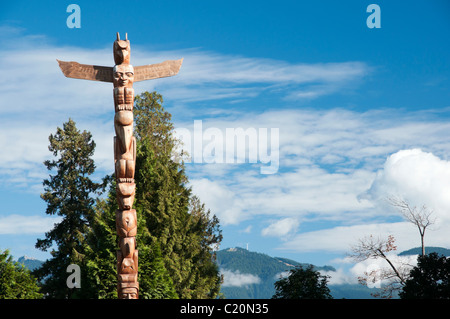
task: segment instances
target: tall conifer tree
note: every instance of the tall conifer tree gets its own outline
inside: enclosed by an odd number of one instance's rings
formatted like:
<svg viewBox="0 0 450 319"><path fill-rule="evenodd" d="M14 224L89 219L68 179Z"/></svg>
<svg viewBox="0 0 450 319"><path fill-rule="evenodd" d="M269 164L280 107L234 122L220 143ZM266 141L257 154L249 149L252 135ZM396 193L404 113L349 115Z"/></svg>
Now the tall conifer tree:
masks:
<svg viewBox="0 0 450 319"><path fill-rule="evenodd" d="M51 250L52 258L46 261L42 267L34 272L38 277L45 280L43 286L42 291L47 298L75 298L79 297L88 298L92 295L91 286L87 284L83 285L87 275L87 271L81 271L81 289L69 289L66 283L68 275L67 268L70 264L77 264L81 269L85 269L87 248L86 236L89 232L92 223L95 198L95 193L101 190L102 185L91 180L90 175L94 174L95 166L92 158L95 148L95 144L90 133L85 131L81 132L77 129L74 121L70 118L61 130L58 126L56 134L51 134L49 138L49 149L57 159L44 161L48 171L55 173L43 181L44 192L41 197L47 204L46 214L61 216L61 221L55 224L53 229L45 234L45 239L37 239L36 248L46 251L56 244L56 249Z"/></svg>
<svg viewBox="0 0 450 319"><path fill-rule="evenodd" d="M221 242L222 238L219 221L215 216L211 216L199 199L191 194L191 190L187 185L188 180L182 162L176 160L173 153L178 142L173 135L173 126L170 113L164 111L162 96L155 92L145 92L135 98L134 116L135 126L134 136L137 140L137 151L135 179L136 183L136 193L134 207L137 211L138 224L137 245L139 252L139 276L140 298L164 299L173 298L214 298L219 294L221 279L214 257L213 247ZM117 248L117 243L110 237L115 231L114 219L116 208L114 178L110 178L109 198L105 200L100 200L96 210L96 225L92 234L92 244L103 242L97 249L94 259L113 254ZM105 292L104 297L108 298L114 295L110 278L114 272L110 266L98 259L93 269L98 275L96 280L102 284L99 290Z"/></svg>
<svg viewBox="0 0 450 319"><path fill-rule="evenodd" d="M221 242L222 237L218 219L210 214L195 196L191 195L191 189L187 185L188 181L183 163L175 159L174 152L178 142L173 134L173 126L170 113L166 112L162 106L163 100L161 95L155 92L145 92L135 98L135 135L137 139L136 180L136 200L135 205L139 221L137 241L139 247L152 247L160 250L162 263L157 263L161 271L169 275L168 286L172 284L177 296L181 298L215 298L219 292L221 279L217 266L213 260L214 256L213 247ZM146 278L152 278L155 274L149 265L143 265L140 261L139 281L142 288L146 285Z"/></svg>

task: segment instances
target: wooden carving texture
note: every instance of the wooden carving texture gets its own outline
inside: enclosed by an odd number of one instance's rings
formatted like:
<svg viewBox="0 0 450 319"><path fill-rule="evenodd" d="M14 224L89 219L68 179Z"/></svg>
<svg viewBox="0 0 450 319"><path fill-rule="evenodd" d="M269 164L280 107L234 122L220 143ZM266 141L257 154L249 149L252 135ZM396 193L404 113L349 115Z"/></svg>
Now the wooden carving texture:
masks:
<svg viewBox="0 0 450 319"><path fill-rule="evenodd" d="M133 208L136 187L134 178L136 157L136 141L133 135L133 113L134 95L133 82L168 77L175 75L179 72L183 59L165 61L161 63L134 67L130 63L130 43L126 35L125 40L121 40L117 32L117 39L113 45L113 50L115 66L111 67L82 64L73 61L69 62L57 60L60 68L66 77L87 80L107 82L111 82L115 85L113 91L115 111L114 124L116 136L114 138L114 157L116 182L116 196L119 208L116 213L116 228L119 239L119 248L117 252L118 294L119 299L138 299L139 294L138 273L138 251L136 247L137 219L136 212Z"/></svg>
<svg viewBox="0 0 450 319"><path fill-rule="evenodd" d="M135 194L135 183L134 179L136 155L136 141L133 135L133 114L134 92L133 86L134 78L134 69L130 62L130 44L127 38L121 41L118 34L113 46L115 65L112 70L114 88L113 90L115 110L114 126L116 135L114 139L114 154L116 185L116 195L119 208L116 214L116 227L119 240L119 249L117 253L118 295L119 299L137 299L139 294L138 273L138 251L136 247L136 241L137 217L133 205Z"/></svg>

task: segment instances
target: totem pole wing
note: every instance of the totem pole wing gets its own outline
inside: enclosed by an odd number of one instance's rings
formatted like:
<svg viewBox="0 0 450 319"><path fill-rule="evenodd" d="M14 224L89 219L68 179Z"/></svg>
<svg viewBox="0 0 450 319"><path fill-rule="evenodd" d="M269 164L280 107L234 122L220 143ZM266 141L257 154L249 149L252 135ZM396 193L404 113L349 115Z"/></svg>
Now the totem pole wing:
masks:
<svg viewBox="0 0 450 319"><path fill-rule="evenodd" d="M183 60L182 58L178 60L168 60L161 63L141 66L134 67L134 82L160 78L173 76L179 73Z"/></svg>
<svg viewBox="0 0 450 319"><path fill-rule="evenodd" d="M113 68L111 67L81 64L74 61L68 62L57 60L60 67L63 73L66 77L80 79L108 82L113 82Z"/></svg>

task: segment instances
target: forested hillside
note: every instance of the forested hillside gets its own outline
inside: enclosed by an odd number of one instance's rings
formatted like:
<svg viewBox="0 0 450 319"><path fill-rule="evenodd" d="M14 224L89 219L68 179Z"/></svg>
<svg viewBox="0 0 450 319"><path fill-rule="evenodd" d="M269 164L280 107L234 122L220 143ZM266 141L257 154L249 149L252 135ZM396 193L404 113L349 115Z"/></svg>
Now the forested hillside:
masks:
<svg viewBox="0 0 450 319"><path fill-rule="evenodd" d="M450 249L445 248L441 247L425 247L425 253L428 254L434 252L440 255L445 255L443 256L449 257L450 255ZM416 247L399 253L399 256L413 255L417 255L421 254L421 247Z"/></svg>
<svg viewBox="0 0 450 319"><path fill-rule="evenodd" d="M307 266L310 264L304 264L286 258L272 257L262 253L252 252L242 248L230 248L217 252L217 262L221 272L226 274L224 284L223 282L221 290L225 298L264 299L271 298L274 293L274 283L285 273L294 267L300 265ZM328 266L320 267L314 266L316 270L334 271L334 267ZM236 279L231 281L230 277ZM245 280L250 278L254 280Z"/></svg>

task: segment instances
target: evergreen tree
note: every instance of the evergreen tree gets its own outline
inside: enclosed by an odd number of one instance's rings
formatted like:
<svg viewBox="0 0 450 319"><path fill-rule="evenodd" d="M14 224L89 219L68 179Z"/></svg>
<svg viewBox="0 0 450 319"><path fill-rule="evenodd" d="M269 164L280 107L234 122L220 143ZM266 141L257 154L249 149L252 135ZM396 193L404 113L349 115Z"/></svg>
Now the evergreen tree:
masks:
<svg viewBox="0 0 450 319"><path fill-rule="evenodd" d="M175 160L173 155L177 142L173 135L173 126L170 113L166 112L162 106L163 100L161 95L155 92L145 92L135 98L134 118L135 122L135 134L137 141L136 178L136 199L135 206L138 218L138 230L137 243L140 259L139 266L140 286L143 292L145 287L151 287L155 274L150 264L141 264L141 256L146 255L146 250L141 253L142 247L150 247L160 249L163 263L158 265L162 272L167 272L171 280L166 281L166 288L172 285L178 298L215 298L219 291L221 278L217 267L213 259L214 255L212 247L220 243L222 238L218 219L214 216L210 218L210 212L191 194L191 190L187 185L188 180L185 172L183 163ZM149 260L153 258L143 258Z"/></svg>
<svg viewBox="0 0 450 319"><path fill-rule="evenodd" d="M418 265L411 270L409 279L406 282L399 294L401 299L450 299L450 260L443 255L439 255L434 252L426 255L420 255L418 258Z"/></svg>
<svg viewBox="0 0 450 319"><path fill-rule="evenodd" d="M205 205L201 203L197 196L191 196L189 206L189 212L184 227L181 232L182 236L182 242L181 265L189 265L185 273L183 285L179 287L184 291L183 298L192 298L196 299L207 298L216 298L220 291L220 285L222 281L222 277L218 273L218 267L215 262L216 256L212 252L212 248L222 241L222 237L218 218L214 214L211 218L210 210L206 210Z"/></svg>
<svg viewBox="0 0 450 319"><path fill-rule="evenodd" d="M95 201L93 195L101 190L102 185L94 182L90 179L90 175L94 173L95 166L92 158L95 148L95 144L90 133L85 131L81 132L77 129L74 121L69 119L62 129L58 127L55 135L51 134L49 138L49 149L57 159L43 162L49 171L55 171L54 175L50 175L43 183L45 192L40 196L47 204L46 214L62 216L62 220L54 226L54 228L45 234L45 239L37 239L36 248L46 251L55 244L57 249L51 251L52 258L46 261L35 273L39 279L45 279L42 290L47 298L89 298L94 295L93 286L89 284L86 255L88 251L87 236L93 221L93 209ZM67 268L71 263L79 266L81 270L81 289L68 289L66 282L68 275Z"/></svg>
<svg viewBox="0 0 450 319"><path fill-rule="evenodd" d="M327 285L327 276L321 276L319 272L313 270L313 266L311 265L306 268L298 266L290 270L290 275L275 282L275 286L276 292L272 298L275 299L332 299L331 293Z"/></svg>
<svg viewBox="0 0 450 319"><path fill-rule="evenodd" d="M218 218L210 214L186 185L188 180L184 170L184 164L174 159L173 153L178 142L173 135L173 126L170 113L164 111L162 96L155 92L145 92L135 98L134 115L135 128L134 132L137 142L136 171L135 175L136 193L133 208L137 210L138 230L136 238L139 255L138 277L140 298L164 299L175 298L214 298L219 294L221 279L218 268L214 261L214 253L212 247L219 244L222 239ZM97 289L103 292L99 298L117 298L115 290L116 270L111 267L111 261L115 265L115 253L118 247L115 231L115 213L118 208L115 196L115 179L113 175L109 179L110 188L108 199L98 199L95 211L96 224L92 226L93 231L88 237L93 254L91 274L101 286ZM110 262L102 260L109 257Z"/></svg>
<svg viewBox="0 0 450 319"><path fill-rule="evenodd" d="M98 298L102 298L117 299L117 285L116 252L119 248L115 224L116 212L118 208L116 197L116 182L113 174L106 178L110 186L107 199L98 199L95 211L95 222L92 226L92 231L89 235L90 251L89 272L93 281L97 284ZM164 265L163 258L158 244L147 245L144 240L138 240L139 256L139 269L138 269L140 293L139 294L141 299L173 299L178 298L171 279ZM138 234L137 238L147 238L148 234L144 220L138 217Z"/></svg>
<svg viewBox="0 0 450 319"><path fill-rule="evenodd" d="M115 189L116 187L114 176L105 177L104 182L110 186L107 198L97 198L94 210L94 216L90 231L87 236L88 247L87 256L88 261L86 267L88 274L90 284L94 287L94 294L93 298L106 299L117 299L117 270L116 263L117 257L116 252L118 249L118 240L116 230L115 222L117 206Z"/></svg>
<svg viewBox="0 0 450 319"><path fill-rule="evenodd" d="M141 269L142 275L140 276L142 284L140 283L141 290L140 294L140 298L147 299L177 299L178 296L175 290L173 282L169 274L164 265L164 258L162 257L161 250L157 242L151 246L141 246L139 252L140 256L139 263L145 265L145 267Z"/></svg>
<svg viewBox="0 0 450 319"><path fill-rule="evenodd" d="M0 299L38 299L42 298L42 294L40 293L37 281L31 274L29 270L24 267L23 265L13 261L8 250L0 252Z"/></svg>

